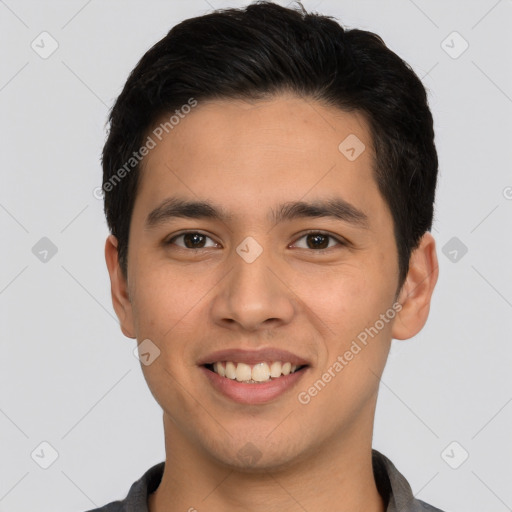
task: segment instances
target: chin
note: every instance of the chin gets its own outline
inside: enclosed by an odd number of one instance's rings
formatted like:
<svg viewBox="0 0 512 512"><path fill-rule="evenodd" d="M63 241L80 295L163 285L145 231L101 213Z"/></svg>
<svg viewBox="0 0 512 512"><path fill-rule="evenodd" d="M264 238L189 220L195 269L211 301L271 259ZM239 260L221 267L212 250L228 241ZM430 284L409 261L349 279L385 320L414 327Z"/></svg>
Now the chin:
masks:
<svg viewBox="0 0 512 512"><path fill-rule="evenodd" d="M286 439L281 440L278 444L270 444L264 435L260 440L241 440L237 443L235 442L220 453L216 453L212 454L215 459L224 466L232 470L242 473L253 474L282 471L292 467L298 463L304 455L298 446L285 446Z"/></svg>

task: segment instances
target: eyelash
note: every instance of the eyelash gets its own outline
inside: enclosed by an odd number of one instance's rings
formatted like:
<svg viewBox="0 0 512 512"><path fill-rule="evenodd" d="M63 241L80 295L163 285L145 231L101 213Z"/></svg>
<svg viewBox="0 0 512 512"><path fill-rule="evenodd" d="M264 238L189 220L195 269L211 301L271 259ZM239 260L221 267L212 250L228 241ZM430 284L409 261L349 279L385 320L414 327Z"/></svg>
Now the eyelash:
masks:
<svg viewBox="0 0 512 512"><path fill-rule="evenodd" d="M301 234L301 236L296 240L299 240L309 235L320 235L325 237L330 238L338 242L338 245L344 247L348 246L348 242L347 242L342 239L327 232L316 230L310 230ZM186 231L176 235L164 242L165 245L172 245L175 240L185 235L190 234L196 234L204 236L213 240L210 236L206 234L199 231ZM313 249L305 248L307 250L318 253L323 253L335 248L336 247L327 247L329 248L317 249ZM204 249L211 249L211 247L206 247L198 248L194 249L180 246L176 246L182 249L188 251L196 251Z"/></svg>

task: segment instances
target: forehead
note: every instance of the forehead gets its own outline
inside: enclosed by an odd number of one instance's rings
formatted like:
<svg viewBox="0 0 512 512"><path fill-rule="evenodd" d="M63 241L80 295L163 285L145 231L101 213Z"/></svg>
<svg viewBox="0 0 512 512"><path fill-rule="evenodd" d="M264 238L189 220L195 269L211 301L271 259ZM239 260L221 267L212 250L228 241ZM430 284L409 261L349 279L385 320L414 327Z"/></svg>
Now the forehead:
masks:
<svg viewBox="0 0 512 512"><path fill-rule="evenodd" d="M224 99L199 103L196 107L160 136L161 140L149 131L156 145L144 159L137 200L153 206L170 196L177 195L201 200L209 198L235 212L237 216L256 215L254 208L286 201L313 200L336 197L355 203L362 210L378 207L380 198L373 175L374 153L370 132L363 114L325 106L313 100L290 95L281 95L268 100L248 101ZM162 126L170 116L164 116L154 126Z"/></svg>
<svg viewBox="0 0 512 512"><path fill-rule="evenodd" d="M267 100L232 100L228 99L200 102L194 110L180 119L174 116L174 122L179 121L179 124L167 129L174 137L164 137L168 143L175 146L184 145L195 147L197 151L186 156L190 159L215 156L223 160L233 156L249 162L251 158L261 159L270 154L286 158L286 152L311 160L320 160L320 150L328 148L331 155L343 154L338 145L349 137L349 141L356 142L358 153L364 146L366 158L362 159L370 161L373 154L373 145L364 115L359 112L346 112L332 106L328 107L308 98L301 98L288 94L283 94ZM157 124L164 125L169 116L162 117ZM355 155L346 152L349 161ZM198 140L202 141L200 146L196 144ZM159 152L152 152L153 157Z"/></svg>

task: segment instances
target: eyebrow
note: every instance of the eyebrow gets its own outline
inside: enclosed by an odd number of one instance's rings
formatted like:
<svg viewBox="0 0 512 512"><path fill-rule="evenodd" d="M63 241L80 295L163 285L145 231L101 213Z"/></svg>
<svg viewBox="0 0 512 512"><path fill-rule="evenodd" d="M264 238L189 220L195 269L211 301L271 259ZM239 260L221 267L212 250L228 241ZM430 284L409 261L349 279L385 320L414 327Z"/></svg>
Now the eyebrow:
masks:
<svg viewBox="0 0 512 512"><path fill-rule="evenodd" d="M369 222L368 217L365 213L343 199L338 197L329 199L309 202L299 201L282 203L275 209L270 209L269 220L276 224L301 218L332 218L343 221L363 229L369 229ZM204 219L218 220L224 222L228 222L233 219L234 215L223 208L208 201L199 201L172 197L166 199L148 214L145 223L145 229L151 229L168 221L175 218Z"/></svg>

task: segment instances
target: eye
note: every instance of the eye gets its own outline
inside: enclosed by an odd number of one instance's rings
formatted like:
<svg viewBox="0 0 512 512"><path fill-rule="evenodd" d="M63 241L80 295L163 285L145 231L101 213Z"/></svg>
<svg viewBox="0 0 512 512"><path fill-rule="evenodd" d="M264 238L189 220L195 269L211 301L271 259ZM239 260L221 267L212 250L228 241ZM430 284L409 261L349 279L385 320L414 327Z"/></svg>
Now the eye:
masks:
<svg viewBox="0 0 512 512"><path fill-rule="evenodd" d="M166 241L164 245L175 245L184 249L203 249L220 246L217 242L213 241L211 237L203 233L195 231L191 231L176 235ZM337 242L338 246L347 246L347 242L326 232L316 231L309 231L301 236L298 240L306 239L305 246L299 248L303 249L311 249L318 253L332 248L337 244L330 244L331 241ZM207 240L211 241L211 245L207 245ZM181 243L175 243L180 239ZM296 241L294 245L298 243Z"/></svg>
<svg viewBox="0 0 512 512"><path fill-rule="evenodd" d="M176 245L179 247L187 249L201 249L205 248L218 246L218 244L212 240L209 236L199 232L192 232L188 232L182 233L171 238L165 242L165 245ZM214 245L206 246L205 244L206 238L212 241ZM184 245L174 243L181 238Z"/></svg>
<svg viewBox="0 0 512 512"><path fill-rule="evenodd" d="M298 240L306 239L306 247L301 247L299 248L312 249L316 252L320 252L332 248L332 245L329 245L330 242L329 239L336 241L338 245L345 246L348 244L345 241L328 233L317 231L310 231L305 234L301 236Z"/></svg>

